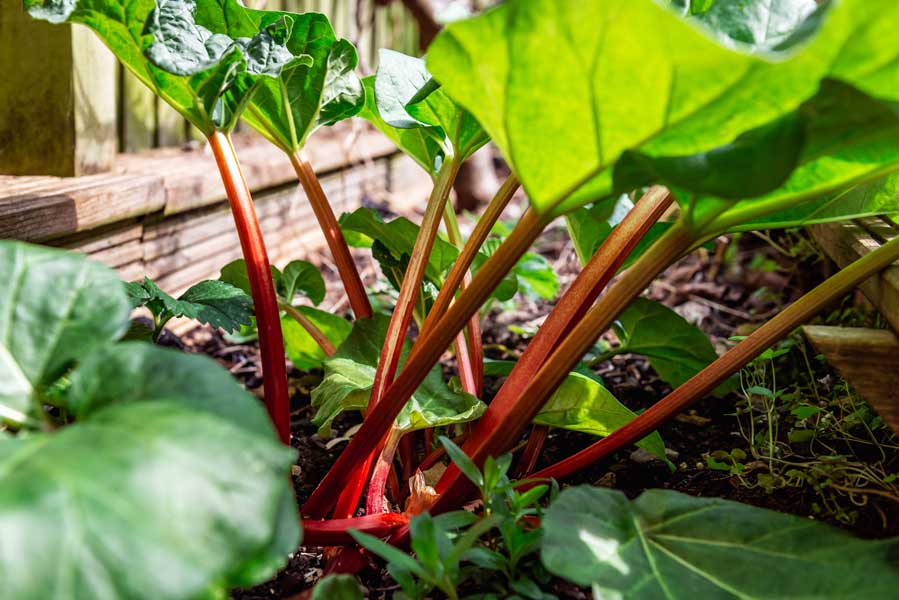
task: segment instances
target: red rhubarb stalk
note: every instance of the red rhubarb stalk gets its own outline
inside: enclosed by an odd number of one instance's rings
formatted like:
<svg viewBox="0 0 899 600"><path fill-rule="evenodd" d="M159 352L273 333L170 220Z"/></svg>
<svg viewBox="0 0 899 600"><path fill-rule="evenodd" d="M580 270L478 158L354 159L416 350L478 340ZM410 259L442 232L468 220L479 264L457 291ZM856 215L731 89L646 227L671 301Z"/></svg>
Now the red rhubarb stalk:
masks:
<svg viewBox="0 0 899 600"><path fill-rule="evenodd" d="M421 334L411 350L404 367L378 405L368 413L361 427L304 505L302 514L316 518L328 512L341 490L358 478L370 456L378 450L396 416L458 333L540 234L551 219L528 210L498 250L481 267L466 290L457 297L441 320L429 331Z"/></svg>
<svg viewBox="0 0 899 600"><path fill-rule="evenodd" d="M433 245L436 238L444 205L446 204L459 168L459 162L448 158L443 164L433 187L400 289L399 296L392 315L381 351L367 410L369 414L379 403L394 379L398 367L402 349L414 311ZM363 474L368 472L374 459L372 454L366 458L358 472L358 477L340 493L339 503L343 512L334 514L340 518L348 510L354 510L364 486ZM383 489L371 491L371 495L383 496ZM368 503L378 503L375 498Z"/></svg>
<svg viewBox="0 0 899 600"><path fill-rule="evenodd" d="M303 545L327 547L345 545L355 545L355 541L348 533L351 529L363 532L381 538L387 538L409 523L409 517L405 515L396 513L384 513L344 519L316 520L304 520L302 524L303 530Z"/></svg>
<svg viewBox="0 0 899 600"><path fill-rule="evenodd" d="M563 295L524 352L490 406L483 419L489 423L499 423L518 400L529 380L563 338L588 310L639 242L671 205L673 198L665 188L656 186L649 189L637 202L628 214L613 230L587 263L569 289ZM519 474L524 476L535 466L548 432L545 427L536 426L528 440L528 444L519 462ZM483 428L479 424L468 447L479 445L489 433L486 424Z"/></svg>
<svg viewBox="0 0 899 600"><path fill-rule="evenodd" d="M209 138L210 147L215 157L230 205L247 269L257 322L259 337L266 407L282 442L289 445L290 438L289 401L283 340L279 309L271 274L270 264L253 202L229 135L223 132L215 132Z"/></svg>
<svg viewBox="0 0 899 600"><path fill-rule="evenodd" d="M818 313L824 306L849 292L865 280L888 266L899 258L899 237L851 264L803 296L671 393L632 421L596 443L564 460L534 474L533 478L564 478L641 439L696 401L709 394L719 385L783 337Z"/></svg>
<svg viewBox="0 0 899 600"><path fill-rule="evenodd" d="M352 311L357 319L372 317L372 309L363 284L345 239L322 187L304 151L298 152L289 154L292 165L305 192L325 238L347 295Z"/></svg>
<svg viewBox="0 0 899 600"><path fill-rule="evenodd" d="M523 428L527 426L584 353L588 351L621 311L663 270L690 248L694 240L687 230L679 223L675 223L653 246L649 252L640 257L570 331L538 369L529 373L520 387L521 393L497 404L498 394L462 449L480 466L489 455L497 456L513 446ZM462 501L472 490L468 482L452 464L438 482L437 491L441 494L434 506L436 512L442 512Z"/></svg>

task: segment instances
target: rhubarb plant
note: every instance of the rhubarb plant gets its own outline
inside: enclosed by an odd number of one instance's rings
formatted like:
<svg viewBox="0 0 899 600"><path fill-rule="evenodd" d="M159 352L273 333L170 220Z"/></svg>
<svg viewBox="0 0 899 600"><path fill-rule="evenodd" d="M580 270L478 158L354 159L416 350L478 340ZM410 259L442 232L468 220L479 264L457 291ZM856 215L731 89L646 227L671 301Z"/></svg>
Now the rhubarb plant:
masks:
<svg viewBox="0 0 899 600"><path fill-rule="evenodd" d="M300 540L296 506L286 476L296 453L282 446L261 405L213 361L140 342L117 341L128 330L130 306L124 283L109 269L73 253L5 241L0 243L0 275L11 284L0 299L0 311L9 317L0 322L0 420L0 522L4 533L0 542L0 570L6 595L17 598L219 598L232 588L256 584L272 576Z"/></svg>

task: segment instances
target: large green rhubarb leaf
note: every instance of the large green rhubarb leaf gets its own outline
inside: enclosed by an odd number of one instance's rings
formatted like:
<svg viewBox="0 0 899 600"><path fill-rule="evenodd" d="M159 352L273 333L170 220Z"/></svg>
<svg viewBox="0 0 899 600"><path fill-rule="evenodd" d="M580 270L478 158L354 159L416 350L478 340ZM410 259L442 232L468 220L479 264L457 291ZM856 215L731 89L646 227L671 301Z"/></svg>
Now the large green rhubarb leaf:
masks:
<svg viewBox="0 0 899 600"><path fill-rule="evenodd" d="M318 426L320 435L329 436L331 423L336 416L347 410L362 410L367 407L380 353L389 323L389 316L376 315L372 318L354 322L351 333L334 355L325 361L325 379L312 393L312 405L318 409L312 422ZM486 408L485 404L471 394L452 390L445 383L439 366L434 366L396 418L395 425L404 432L472 421L481 416ZM404 345L400 365L400 369L412 344L407 341Z"/></svg>
<svg viewBox="0 0 899 600"><path fill-rule="evenodd" d="M296 17L285 13L269 13L247 9L237 0L214 0L198 4L193 0L24 0L24 5L32 16L55 23L80 23L91 28L133 74L205 134L232 129L253 93L262 82L311 64L312 56L294 49L300 47L299 37L305 32L294 28Z"/></svg>
<svg viewBox="0 0 899 600"><path fill-rule="evenodd" d="M618 490L581 486L564 490L545 513L541 560L549 571L579 585L592 586L595 598L625 598L629 600L689 598L717 599L856 598L892 598L899 583L899 572L896 568L897 540L869 541L856 539L842 531L812 520L714 498L698 498L667 490L648 490L632 502Z"/></svg>
<svg viewBox="0 0 899 600"><path fill-rule="evenodd" d="M300 540L295 504L286 475L295 453L279 444L273 435L263 436L209 413L193 410L177 402L156 401L105 408L86 420L56 433L0 441L0 573L5 597L27 600L58 598L113 600L121 598L174 599L221 598L229 588L249 585L272 576ZM244 395L245 408L254 400Z"/></svg>
<svg viewBox="0 0 899 600"><path fill-rule="evenodd" d="M83 356L117 338L127 330L130 307L124 292L124 285L112 270L75 254L8 241L0 241L0 278L4 283L0 290L0 420L18 426L36 416L43 391Z"/></svg>
<svg viewBox="0 0 899 600"><path fill-rule="evenodd" d="M790 115L816 93L823 78L838 79L873 97L893 101L899 96L899 62L895 46L886 42L889 28L899 23L899 5L890 1L842 0L824 15L816 12L790 36L786 22L798 24L801 8L790 18L778 20L777 33L739 41L740 52L721 44L706 28L715 22L684 18L651 0L592 0L560 3L549 0L513 0L479 17L450 25L431 47L427 64L446 92L474 114L509 159L538 211L565 210L610 194L615 189L613 173L625 151L649 159L698 156L680 163L683 186L707 185L709 174L720 173L723 162L733 173L746 157L767 158L759 144L793 150L768 163L779 167L778 171L753 170L755 196L782 184L799 155L802 130ZM713 3L713 12L749 4L759 10L772 3L723 0ZM755 27L759 14L743 11L744 26Z"/></svg>

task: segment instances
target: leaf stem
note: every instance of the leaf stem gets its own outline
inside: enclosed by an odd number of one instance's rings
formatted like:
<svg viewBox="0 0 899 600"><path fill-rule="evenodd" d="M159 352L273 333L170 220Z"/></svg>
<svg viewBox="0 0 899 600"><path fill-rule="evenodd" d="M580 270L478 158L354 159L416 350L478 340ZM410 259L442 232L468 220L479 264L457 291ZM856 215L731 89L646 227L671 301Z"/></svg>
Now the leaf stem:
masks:
<svg viewBox="0 0 899 600"><path fill-rule="evenodd" d="M645 289L654 278L692 246L693 239L682 223L677 222L639 259L627 270L599 301L580 318L581 306L572 300L570 310L575 317L562 329L567 333L539 368L508 377L503 387L515 391L500 392L485 412L463 449L476 464L482 465L487 456L497 456L513 445L522 430L534 417L546 401L575 365L626 306ZM437 491L441 494L434 506L434 511L441 512L458 501L470 492L470 487L456 466L450 465L437 485Z"/></svg>
<svg viewBox="0 0 899 600"><path fill-rule="evenodd" d="M369 485L366 504L366 513L370 515L387 512L385 508L385 496L386 486L393 464L393 460L400 441L403 435L403 431L393 426L383 447L373 470Z"/></svg>
<svg viewBox="0 0 899 600"><path fill-rule="evenodd" d="M286 302L279 302L279 308L299 324L313 339L327 356L331 356L336 352L336 348L324 333L305 315L295 307Z"/></svg>
<svg viewBox="0 0 899 600"><path fill-rule="evenodd" d="M899 259L899 237L855 261L797 300L704 369L632 421L601 440L572 456L535 474L533 478L563 478L644 437L697 400L703 397L783 337L818 313L827 304L848 293L869 278Z"/></svg>
<svg viewBox="0 0 899 600"><path fill-rule="evenodd" d="M387 331L380 355L368 404L368 414L379 404L387 389L393 382L398 367L402 349L419 295L433 245L436 238L444 205L447 203L460 163L448 158L442 165L429 198L408 265L401 284L399 294ZM342 490L338 503L342 511L334 515L341 518L347 511L354 510L364 486L364 475L371 467L375 456L371 453L362 465L358 478ZM369 503L377 503L370 498Z"/></svg>
<svg viewBox="0 0 899 600"><path fill-rule="evenodd" d="M271 270L261 230L249 189L241 169L229 134L217 131L209 135L209 143L217 164L231 208L248 273L258 327L266 406L282 442L289 445L290 436L289 401L283 339L278 304L271 275Z"/></svg>
<svg viewBox="0 0 899 600"><path fill-rule="evenodd" d="M385 394L378 406L369 412L361 427L304 505L302 513L314 517L325 514L332 505L340 490L364 476L368 458L380 445L398 413L457 334L541 233L552 217L548 215L538 215L530 208L522 217L510 235L477 272L470 285L447 310L446 314L430 330L420 334L411 351L402 370Z"/></svg>
<svg viewBox="0 0 899 600"><path fill-rule="evenodd" d="M422 334L435 325L443 317L453 300L481 247L495 224L521 184L513 173L504 182L481 216L443 283L436 299L421 329Z"/></svg>
<svg viewBox="0 0 899 600"><path fill-rule="evenodd" d="M382 513L378 514L352 518L323 520L303 520L303 545L308 546L314 546L329 547L341 545L354 546L357 542L348 534L349 530L355 530L370 534L380 538L385 538L407 525L410 517L396 513Z"/></svg>
<svg viewBox="0 0 899 600"><path fill-rule="evenodd" d="M371 305L347 244L331 206L304 150L300 150L289 154L290 159L299 180L305 192L327 242L354 314L357 319L369 318L373 315Z"/></svg>
<svg viewBox="0 0 899 600"><path fill-rule="evenodd" d="M562 340L581 319L613 277L639 242L670 206L673 200L667 189L654 186L641 197L628 214L611 232L584 267L570 287L562 296L526 349L475 428L471 438L466 443L466 450L488 443L489 438L503 437L510 447L520 431L507 429L505 419L511 411L528 409L516 408L523 403L540 403L537 412L543 403L539 398L525 397L524 392L535 374ZM538 441L529 442L521 461L524 465L535 463L543 445Z"/></svg>

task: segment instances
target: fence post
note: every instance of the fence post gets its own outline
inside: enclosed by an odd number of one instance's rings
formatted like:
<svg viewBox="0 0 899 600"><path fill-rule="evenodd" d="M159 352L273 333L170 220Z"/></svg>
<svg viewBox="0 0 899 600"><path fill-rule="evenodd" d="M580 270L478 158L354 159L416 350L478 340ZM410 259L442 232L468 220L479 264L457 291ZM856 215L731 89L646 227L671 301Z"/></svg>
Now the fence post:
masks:
<svg viewBox="0 0 899 600"><path fill-rule="evenodd" d="M31 19L24 10L22 0L3 0L0 4L0 103L0 173L16 175L44 175L73 176L110 170L117 150L116 109L116 61L110 51L84 26L61 26Z"/></svg>

